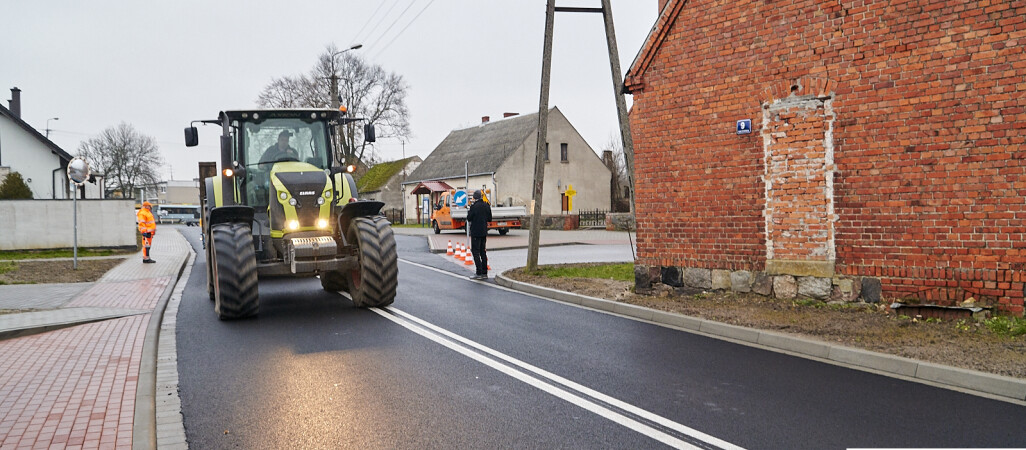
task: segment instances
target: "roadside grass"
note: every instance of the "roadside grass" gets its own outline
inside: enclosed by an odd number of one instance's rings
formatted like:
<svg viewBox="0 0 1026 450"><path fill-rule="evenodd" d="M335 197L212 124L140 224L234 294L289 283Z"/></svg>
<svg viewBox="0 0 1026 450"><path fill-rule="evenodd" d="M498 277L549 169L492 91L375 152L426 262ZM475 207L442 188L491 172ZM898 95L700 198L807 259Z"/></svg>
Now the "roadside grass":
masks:
<svg viewBox="0 0 1026 450"><path fill-rule="evenodd" d="M984 321L984 325L992 332L999 335L1009 337L1014 337L1026 335L1026 318L1007 316L995 316Z"/></svg>
<svg viewBox="0 0 1026 450"><path fill-rule="evenodd" d="M571 265L562 265L540 266L536 274L551 278L590 278L609 279L621 281L634 281L634 270L633 263L622 263L618 264Z"/></svg>
<svg viewBox="0 0 1026 450"><path fill-rule="evenodd" d="M18 265L12 261L0 261L0 275L16 270L18 267Z"/></svg>
<svg viewBox="0 0 1026 450"><path fill-rule="evenodd" d="M0 251L0 261L13 261L27 259L72 258L75 252L71 249L52 249L48 250L31 250L9 251ZM78 251L78 257L112 256L123 255L130 255L136 253L137 249L98 249L80 248Z"/></svg>

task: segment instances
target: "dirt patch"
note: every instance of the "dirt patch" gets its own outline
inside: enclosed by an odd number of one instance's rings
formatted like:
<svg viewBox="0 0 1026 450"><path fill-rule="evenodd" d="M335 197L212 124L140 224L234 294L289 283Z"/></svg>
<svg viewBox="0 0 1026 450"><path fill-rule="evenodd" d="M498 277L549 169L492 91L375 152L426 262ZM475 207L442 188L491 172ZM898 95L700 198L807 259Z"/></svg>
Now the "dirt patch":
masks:
<svg viewBox="0 0 1026 450"><path fill-rule="evenodd" d="M510 279L556 289L741 326L786 333L838 344L930 362L1019 378L1026 378L1026 336L1010 337L998 335L971 319L960 321L922 320L898 316L885 305L851 304L840 305L776 299L754 294L742 294L730 292L713 292L686 296L664 291L658 296L639 295L631 292L632 282L583 278L555 278L526 274L519 268L503 274Z"/></svg>
<svg viewBox="0 0 1026 450"><path fill-rule="evenodd" d="M100 259L78 260L78 270L73 269L74 262L70 260L38 261L26 261L4 262L3 270L0 270L0 284L31 284L92 282L100 278L108 271L122 262L122 258L114 259Z"/></svg>

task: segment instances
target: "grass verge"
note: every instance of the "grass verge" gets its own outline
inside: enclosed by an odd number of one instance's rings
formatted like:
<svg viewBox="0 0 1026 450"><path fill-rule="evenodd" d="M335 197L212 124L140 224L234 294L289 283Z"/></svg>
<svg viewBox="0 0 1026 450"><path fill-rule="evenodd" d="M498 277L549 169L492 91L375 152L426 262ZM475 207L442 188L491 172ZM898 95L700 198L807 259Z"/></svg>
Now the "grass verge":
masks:
<svg viewBox="0 0 1026 450"><path fill-rule="evenodd" d="M623 281L634 281L634 272L633 263L622 263L620 264L585 264L541 266L535 273L550 278L586 278L609 279Z"/></svg>
<svg viewBox="0 0 1026 450"><path fill-rule="evenodd" d="M0 260L14 261L28 259L74 258L74 251L71 249L52 249L50 250L30 250L8 251L0 251ZM113 256L128 255L138 252L136 249L84 249L80 248L78 252L79 257Z"/></svg>

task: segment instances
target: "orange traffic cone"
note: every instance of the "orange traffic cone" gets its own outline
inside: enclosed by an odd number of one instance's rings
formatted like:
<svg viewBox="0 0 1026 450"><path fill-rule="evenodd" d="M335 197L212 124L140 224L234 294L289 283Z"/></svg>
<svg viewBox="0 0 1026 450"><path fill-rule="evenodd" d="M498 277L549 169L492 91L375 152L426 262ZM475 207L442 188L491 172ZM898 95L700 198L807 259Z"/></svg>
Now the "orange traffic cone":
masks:
<svg viewBox="0 0 1026 450"><path fill-rule="evenodd" d="M468 250L466 253L464 265L470 266L475 264L473 259L472 252Z"/></svg>
<svg viewBox="0 0 1026 450"><path fill-rule="evenodd" d="M447 245L447 249L446 253L449 257L450 256L454 255L454 251L453 249L451 240L449 240Z"/></svg>
<svg viewBox="0 0 1026 450"><path fill-rule="evenodd" d="M462 259L463 259L463 255L462 244L458 243L456 249L454 253L454 258L458 261Z"/></svg>

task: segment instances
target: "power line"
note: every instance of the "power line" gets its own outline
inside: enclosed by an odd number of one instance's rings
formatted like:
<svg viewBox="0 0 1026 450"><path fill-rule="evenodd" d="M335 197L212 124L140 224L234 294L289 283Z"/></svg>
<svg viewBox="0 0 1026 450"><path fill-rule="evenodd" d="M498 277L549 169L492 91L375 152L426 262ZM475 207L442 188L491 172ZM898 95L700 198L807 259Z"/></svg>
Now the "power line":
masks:
<svg viewBox="0 0 1026 450"><path fill-rule="evenodd" d="M371 48L378 43L401 19L417 0L412 0L406 7L384 31L378 37L370 46Z"/></svg>
<svg viewBox="0 0 1026 450"><path fill-rule="evenodd" d="M352 41L355 43L359 43L359 37L367 27L367 26L374 18L381 9L384 6L385 2L380 2L377 7L372 14L364 23L363 27L357 32Z"/></svg>
<svg viewBox="0 0 1026 450"><path fill-rule="evenodd" d="M370 30L371 30L369 35L368 33L367 39L368 38L375 32L373 30L378 28L378 27L381 23L390 13L398 3L399 0L393 0L392 5L388 10L378 21Z"/></svg>
<svg viewBox="0 0 1026 450"><path fill-rule="evenodd" d="M376 52L373 56L375 59L379 56L409 28L434 2L436 0L431 0L424 8L420 10L416 16L402 29L400 30L398 34L394 37L380 50Z"/></svg>

